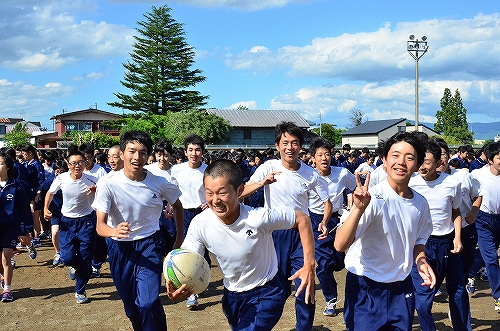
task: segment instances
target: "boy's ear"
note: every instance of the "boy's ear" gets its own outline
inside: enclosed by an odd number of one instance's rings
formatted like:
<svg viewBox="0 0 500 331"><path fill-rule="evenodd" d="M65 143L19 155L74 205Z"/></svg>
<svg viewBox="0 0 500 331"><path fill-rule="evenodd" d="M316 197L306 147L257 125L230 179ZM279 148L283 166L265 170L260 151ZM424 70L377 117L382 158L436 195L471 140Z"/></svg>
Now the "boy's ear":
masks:
<svg viewBox="0 0 500 331"><path fill-rule="evenodd" d="M238 197L240 197L242 194L244 190L244 186L245 188L244 184L242 184L238 187L237 192Z"/></svg>

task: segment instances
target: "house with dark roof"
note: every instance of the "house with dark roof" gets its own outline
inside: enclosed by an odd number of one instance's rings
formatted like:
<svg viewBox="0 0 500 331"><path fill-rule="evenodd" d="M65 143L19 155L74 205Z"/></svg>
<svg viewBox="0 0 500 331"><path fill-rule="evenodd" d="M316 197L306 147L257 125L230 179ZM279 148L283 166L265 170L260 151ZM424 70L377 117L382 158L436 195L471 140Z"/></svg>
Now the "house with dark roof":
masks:
<svg viewBox="0 0 500 331"><path fill-rule="evenodd" d="M274 129L277 124L284 121L293 122L303 130L305 136L306 144L310 141L312 136L308 130L311 125L294 110L252 110L230 109L219 109L209 108L206 113L214 114L227 120L233 128L227 135L227 143L232 146L246 147L267 146L274 146Z"/></svg>
<svg viewBox="0 0 500 331"><path fill-rule="evenodd" d="M27 132L31 134L32 136L36 136L43 133L40 122L26 121L21 118L0 118L0 147L3 147L3 136L7 133L11 132L14 128L17 123L27 123L26 128Z"/></svg>
<svg viewBox="0 0 500 331"><path fill-rule="evenodd" d="M407 118L400 118L398 119L392 119L371 121L367 121L342 133L342 145L346 144L350 144L352 149L367 147L371 149L375 149L380 141L386 140L396 133L398 132L411 131L415 131L415 125L407 126ZM423 132L431 136L438 135L440 134L425 125L420 124L418 130L419 132Z"/></svg>

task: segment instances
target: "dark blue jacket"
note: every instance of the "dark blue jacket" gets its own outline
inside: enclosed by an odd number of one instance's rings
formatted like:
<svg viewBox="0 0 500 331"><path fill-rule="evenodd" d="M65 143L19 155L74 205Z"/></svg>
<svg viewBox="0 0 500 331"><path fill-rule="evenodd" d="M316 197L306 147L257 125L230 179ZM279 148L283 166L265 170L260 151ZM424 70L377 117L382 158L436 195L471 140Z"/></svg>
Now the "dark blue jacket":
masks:
<svg viewBox="0 0 500 331"><path fill-rule="evenodd" d="M26 160L23 165L27 168L28 172L28 183L34 192L36 193L40 185L44 182L45 178L45 171L43 165L36 159L29 163Z"/></svg>
<svg viewBox="0 0 500 331"><path fill-rule="evenodd" d="M30 202L20 182L11 177L10 177L5 187L0 192L0 224L5 225L18 224L24 228L33 227L33 222L30 207Z"/></svg>
<svg viewBox="0 0 500 331"><path fill-rule="evenodd" d="M472 161L469 167L469 172L471 172L476 169L479 169L486 165L489 162L485 161L484 161L479 157Z"/></svg>

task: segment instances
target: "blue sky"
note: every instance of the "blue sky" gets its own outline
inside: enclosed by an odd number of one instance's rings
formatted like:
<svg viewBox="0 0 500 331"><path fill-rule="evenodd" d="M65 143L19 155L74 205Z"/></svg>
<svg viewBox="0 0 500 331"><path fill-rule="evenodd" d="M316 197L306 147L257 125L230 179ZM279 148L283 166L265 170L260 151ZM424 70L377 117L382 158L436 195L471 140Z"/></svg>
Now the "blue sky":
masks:
<svg viewBox="0 0 500 331"><path fill-rule="evenodd" d="M422 1L256 0L178 0L169 2L173 18L184 25L186 41L197 50L194 68L201 69L208 80L194 87L209 97L207 107L234 108L241 104L251 109L295 109L306 119L319 124L319 113L323 122L335 124L341 128L348 126L352 109L361 109L367 120L405 117L414 120L415 62L405 49L409 34L428 37L429 51L419 61L420 122L435 122L435 115L445 88L460 91L470 122L500 122L500 1ZM114 92L131 93L120 84L124 71L122 64L128 60L137 24L152 5L161 6L165 2L122 0L78 0L72 1L50 0L5 0L0 3L0 117L22 117L52 129L51 115L98 106L101 110L122 113L119 109L108 107L107 102L115 101Z"/></svg>

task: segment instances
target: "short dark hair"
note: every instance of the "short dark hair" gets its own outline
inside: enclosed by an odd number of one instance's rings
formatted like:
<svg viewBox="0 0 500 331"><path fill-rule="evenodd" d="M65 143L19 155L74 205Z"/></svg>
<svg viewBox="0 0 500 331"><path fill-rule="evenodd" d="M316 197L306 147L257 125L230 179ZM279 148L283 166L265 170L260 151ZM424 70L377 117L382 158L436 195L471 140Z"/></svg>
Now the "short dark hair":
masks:
<svg viewBox="0 0 500 331"><path fill-rule="evenodd" d="M393 135L393 136L386 140L382 149L382 156L387 158L389 152L392 146L396 143L401 142L405 142L411 145L415 150L417 154L417 165L420 167L424 161L426 149L422 141L421 135L414 132L400 132Z"/></svg>
<svg viewBox="0 0 500 331"><path fill-rule="evenodd" d="M130 131L126 131L121 135L120 140L120 148L122 152L124 152L128 143L138 142L146 147L148 156L150 153L151 155L153 143L151 137L146 132L137 130L132 130Z"/></svg>
<svg viewBox="0 0 500 331"><path fill-rule="evenodd" d="M278 145L280 141L283 134L287 133L298 138L301 146L304 144L304 135L302 129L298 127L295 123L291 122L282 122L278 124L277 124L275 128L275 143Z"/></svg>
<svg viewBox="0 0 500 331"><path fill-rule="evenodd" d="M350 152L351 148L351 145L349 144L344 144L342 148L344 149L342 150L349 150Z"/></svg>
<svg viewBox="0 0 500 331"><path fill-rule="evenodd" d="M437 143L431 140L429 140L426 145L426 153L431 153L436 161L439 161L441 158L441 152L442 154L441 148Z"/></svg>
<svg viewBox="0 0 500 331"><path fill-rule="evenodd" d="M450 152L449 147L445 140L441 138L435 137L434 137L430 139L439 145L440 147L440 148L444 149L447 154Z"/></svg>
<svg viewBox="0 0 500 331"><path fill-rule="evenodd" d="M498 154L500 154L500 141L496 142L492 142L485 146L484 152L486 156L489 161L493 161L493 158Z"/></svg>
<svg viewBox="0 0 500 331"><path fill-rule="evenodd" d="M229 160L225 159L219 159L215 160L209 164L204 172L204 179L209 176L214 179L222 177L226 178L231 186L236 190L243 184L241 171L237 164Z"/></svg>
<svg viewBox="0 0 500 331"><path fill-rule="evenodd" d="M164 154L166 152L170 153L168 154L173 154L172 144L167 140L164 138L160 138L158 142L154 145L153 150L154 153L156 153L160 152Z"/></svg>
<svg viewBox="0 0 500 331"><path fill-rule="evenodd" d="M195 145L199 145L204 152L205 148L205 144L203 138L200 136L195 134L191 134L187 136L184 141L184 146L186 150L190 144Z"/></svg>
<svg viewBox="0 0 500 331"><path fill-rule="evenodd" d="M37 149L32 145L28 144L21 148L21 151L25 152L30 153L32 154L34 158L38 160Z"/></svg>
<svg viewBox="0 0 500 331"><path fill-rule="evenodd" d="M91 143L82 143L78 148L78 150L84 154L88 154L93 156L94 154L94 145Z"/></svg>
<svg viewBox="0 0 500 331"><path fill-rule="evenodd" d="M67 162L69 162L70 157L73 156L81 156L85 161L85 156L82 151L76 150L71 151L69 154L68 154L66 158Z"/></svg>
<svg viewBox="0 0 500 331"><path fill-rule="evenodd" d="M310 153L313 157L314 156L317 150L317 149L322 148L326 149L330 152L332 148L332 144L327 140L321 137L317 137L313 139L310 144Z"/></svg>

